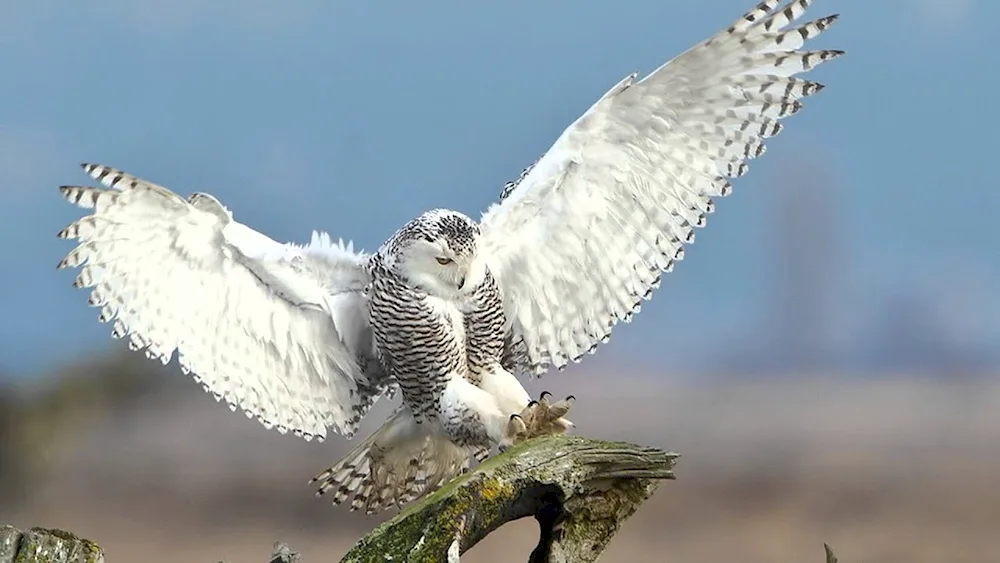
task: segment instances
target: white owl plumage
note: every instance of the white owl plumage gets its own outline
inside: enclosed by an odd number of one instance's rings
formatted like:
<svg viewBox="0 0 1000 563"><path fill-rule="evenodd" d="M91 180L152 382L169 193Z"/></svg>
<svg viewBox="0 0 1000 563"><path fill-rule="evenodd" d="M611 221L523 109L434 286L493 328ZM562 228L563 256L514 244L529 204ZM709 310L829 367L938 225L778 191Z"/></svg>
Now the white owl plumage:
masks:
<svg viewBox="0 0 1000 563"><path fill-rule="evenodd" d="M722 31L639 79L635 73L620 81L562 133L549 150L510 185L475 225L474 250L445 257L448 271L419 286L425 299L442 300L468 319L459 294L487 274L495 281L503 334L502 361L477 376L459 375L455 379L496 401L488 414L507 420L530 400L513 375L535 374L576 361L606 340L617 322L628 321L690 244L718 199L731 192L730 179L746 173L748 161L764 153L764 140L781 132L780 120L801 110L803 100L823 87L797 76L842 53L838 50L801 51L805 42L823 32L837 16L795 25L812 0L765 0ZM403 386L405 406L419 389L397 381L371 322L372 260L395 263L388 244L371 256L317 232L306 245L282 244L240 223L212 196L200 193L184 198L162 187L103 165L84 166L105 188L63 186L66 199L93 212L64 229L59 236L80 241L58 266L81 267L74 286L91 288L90 303L102 309L100 321L113 323L113 334L166 364L173 356L217 398L280 430L323 439L329 430L349 437L378 398ZM338 489L337 502L355 493L370 512L409 499L442 482L467 465L471 452L481 457L482 445L456 444L453 433L424 429L405 409L320 478ZM429 252L452 252L451 246L423 237ZM507 430L487 427L491 445ZM467 338L469 327L444 323ZM375 450L387 470L382 473L372 457ZM415 270L403 270L403 278L416 280ZM460 401L478 402L461 389ZM435 390L435 401L450 391Z"/></svg>

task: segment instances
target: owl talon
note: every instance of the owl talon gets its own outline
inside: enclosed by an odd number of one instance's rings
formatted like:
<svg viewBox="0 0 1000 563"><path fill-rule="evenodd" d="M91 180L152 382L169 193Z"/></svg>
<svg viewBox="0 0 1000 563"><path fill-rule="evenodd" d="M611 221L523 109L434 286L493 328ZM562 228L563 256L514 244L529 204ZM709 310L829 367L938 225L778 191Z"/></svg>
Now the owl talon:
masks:
<svg viewBox="0 0 1000 563"><path fill-rule="evenodd" d="M532 435L530 430L537 425L539 420L544 416L545 408L538 400L532 400L523 408L519 415L525 426L528 437Z"/></svg>
<svg viewBox="0 0 1000 563"><path fill-rule="evenodd" d="M574 395L569 395L564 399L551 404L549 398L553 395L547 391L543 391L537 400L533 400L522 410L521 417L525 424L527 437L531 438L541 436L562 434L575 425L564 417L570 410L575 400Z"/></svg>
<svg viewBox="0 0 1000 563"><path fill-rule="evenodd" d="M573 395L569 395L564 399L550 405L549 406L546 413L550 419L557 419L566 415L569 411L575 401L575 397Z"/></svg>
<svg viewBox="0 0 1000 563"><path fill-rule="evenodd" d="M498 448L501 453L510 447L519 443L525 440L529 437L528 432L528 428L522 415L514 412L510 416L507 424L505 425Z"/></svg>
<svg viewBox="0 0 1000 563"><path fill-rule="evenodd" d="M548 407L549 403L548 397L552 397L552 393L546 391L542 391L539 396L538 402L543 405L544 409Z"/></svg>

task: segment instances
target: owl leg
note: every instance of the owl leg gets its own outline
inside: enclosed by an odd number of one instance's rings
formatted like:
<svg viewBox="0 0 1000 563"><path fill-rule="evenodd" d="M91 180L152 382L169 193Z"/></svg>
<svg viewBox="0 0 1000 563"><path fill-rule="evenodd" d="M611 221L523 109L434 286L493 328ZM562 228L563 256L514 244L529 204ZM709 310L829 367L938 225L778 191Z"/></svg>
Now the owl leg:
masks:
<svg viewBox="0 0 1000 563"><path fill-rule="evenodd" d="M575 401L575 397L571 395L562 400L552 403L549 399L551 392L543 391L537 400L530 401L520 414L526 424L528 437L563 434L570 428L576 426L572 422L565 418Z"/></svg>
<svg viewBox="0 0 1000 563"><path fill-rule="evenodd" d="M452 442L461 447L474 448L482 447L491 448L495 443L504 449L524 439L522 428L524 425L519 413L510 413L503 410L493 395L458 375L450 380L440 398L439 410L441 423Z"/></svg>

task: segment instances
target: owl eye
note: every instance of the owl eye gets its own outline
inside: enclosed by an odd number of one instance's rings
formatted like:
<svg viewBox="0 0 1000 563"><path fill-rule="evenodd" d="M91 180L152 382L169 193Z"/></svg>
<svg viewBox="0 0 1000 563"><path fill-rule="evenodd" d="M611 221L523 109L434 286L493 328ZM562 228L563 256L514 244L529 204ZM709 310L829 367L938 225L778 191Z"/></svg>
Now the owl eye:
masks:
<svg viewBox="0 0 1000 563"><path fill-rule="evenodd" d="M442 265L446 265L451 263L454 261L450 258L446 257L437 257L436 259L439 264Z"/></svg>

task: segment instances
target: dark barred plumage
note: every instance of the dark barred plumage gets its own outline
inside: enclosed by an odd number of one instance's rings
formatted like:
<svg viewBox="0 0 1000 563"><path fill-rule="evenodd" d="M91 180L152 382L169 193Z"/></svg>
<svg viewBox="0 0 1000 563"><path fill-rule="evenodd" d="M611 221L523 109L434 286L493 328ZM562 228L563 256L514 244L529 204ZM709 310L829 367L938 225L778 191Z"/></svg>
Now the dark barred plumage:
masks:
<svg viewBox="0 0 1000 563"><path fill-rule="evenodd" d="M499 363L504 346L504 318L500 288L488 270L482 283L472 290L463 308L465 312L459 324L455 325L431 305L430 296L410 283L398 269L400 256L414 240L445 241L452 250L465 255L474 253L478 226L468 218L451 211L433 210L404 225L370 258L368 266L371 283L367 290L372 328L381 367L385 374L381 380L395 382L403 394L404 405L393 414L392 420L407 409L417 424L440 422L453 444L468 448L468 454L458 460L442 461L433 440L425 440L422 447L412 450L405 465L395 461L387 464L381 456L388 454L377 446L378 433L372 435L333 466L313 479L321 482L320 493L332 493L334 502L340 504L351 498L350 507L372 513L407 502L437 489L455 475L469 468L473 459L480 462L487 457L491 446L482 421L474 411L441 412L440 398L453 374L463 374L475 385L482 379L481 372Z"/></svg>
<svg viewBox="0 0 1000 563"><path fill-rule="evenodd" d="M457 253L471 255L475 250L478 225L456 212L444 210L432 210L407 223L394 234L371 259L370 266L372 282L369 291L371 322L380 359L385 372L398 383L407 404L418 422L435 415L439 398L453 373L467 373L466 344L462 335L455 332L450 319L444 317L430 305L427 293L410 284L395 267L398 256L407 242L420 238L428 241L443 240Z"/></svg>
<svg viewBox="0 0 1000 563"><path fill-rule="evenodd" d="M491 272L487 268L485 280L473 292L471 297L472 309L463 317L466 336L466 351L469 368L469 380L478 386L482 380L481 372L499 364L505 349L505 318L501 290Z"/></svg>
<svg viewBox="0 0 1000 563"><path fill-rule="evenodd" d="M479 226L467 217L454 211L442 209L434 209L424 213L404 225L388 240L384 243L379 252L383 257L393 257L399 254L403 246L413 239L420 238L429 241L444 239L455 252L463 254L473 254L476 246L476 238L479 234Z"/></svg>
<svg viewBox="0 0 1000 563"><path fill-rule="evenodd" d="M369 293L371 322L382 366L397 383L403 395L403 399L419 422L436 415L438 400L453 373L465 372L466 358L463 342L459 341L448 323L448 319L441 318L433 309L422 292L408 285L403 278L386 263L387 257L379 253L371 261L372 283Z"/></svg>
<svg viewBox="0 0 1000 563"><path fill-rule="evenodd" d="M503 202L520 184L532 170L537 163L537 161L522 170L516 180L506 182L500 194L498 201Z"/></svg>

